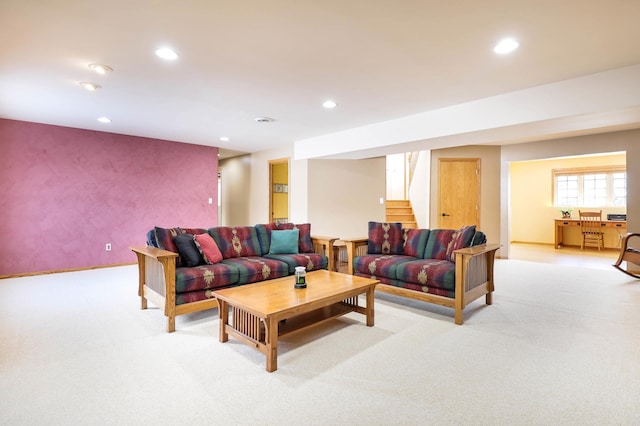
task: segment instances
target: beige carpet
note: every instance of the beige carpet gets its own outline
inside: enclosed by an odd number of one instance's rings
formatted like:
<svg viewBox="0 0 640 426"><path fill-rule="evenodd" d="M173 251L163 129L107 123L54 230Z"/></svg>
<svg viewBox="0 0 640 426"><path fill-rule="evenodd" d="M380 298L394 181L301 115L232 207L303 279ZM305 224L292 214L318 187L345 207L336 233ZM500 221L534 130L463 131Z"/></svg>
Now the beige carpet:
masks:
<svg viewBox="0 0 640 426"><path fill-rule="evenodd" d="M219 344L217 310L177 318L177 333L164 333L165 319L156 308L141 312L136 294L137 269L131 266L44 276L0 280L0 424L15 425L133 424L328 425L364 424L369 425L479 424L484 425L640 425L640 283L614 270L578 268L513 260L496 261L496 291L492 307L477 300L466 310L464 326L453 325L452 310L382 295L376 297L376 326L367 328L360 314L350 315L287 337L280 345L277 372L266 373L264 355L236 341Z"/></svg>

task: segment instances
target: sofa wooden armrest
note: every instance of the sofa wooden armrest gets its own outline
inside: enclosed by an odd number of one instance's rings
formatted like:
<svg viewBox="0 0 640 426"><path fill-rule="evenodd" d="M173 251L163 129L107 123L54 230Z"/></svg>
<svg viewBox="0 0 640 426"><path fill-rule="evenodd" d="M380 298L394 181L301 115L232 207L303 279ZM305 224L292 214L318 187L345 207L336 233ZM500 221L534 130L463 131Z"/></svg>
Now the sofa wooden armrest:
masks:
<svg viewBox="0 0 640 426"><path fill-rule="evenodd" d="M167 327L167 332L175 332L176 301L175 280L176 276L175 273L177 254L173 252L148 246L131 246L130 249L137 255L139 275L139 281L138 294L141 298L141 309L147 309L147 300L150 300L161 309L168 320Z"/></svg>
<svg viewBox="0 0 640 426"><path fill-rule="evenodd" d="M312 242L314 248L314 252L317 253L326 255L328 258L328 270L333 271L335 270L335 261L333 252L334 248L334 242L339 239L335 237L315 236L311 236Z"/></svg>
<svg viewBox="0 0 640 426"><path fill-rule="evenodd" d="M347 253L348 265L347 273L352 275L354 273L353 266L353 260L355 256L359 255L359 247L368 247L368 237L363 238L347 239L341 239L345 244L347 249Z"/></svg>

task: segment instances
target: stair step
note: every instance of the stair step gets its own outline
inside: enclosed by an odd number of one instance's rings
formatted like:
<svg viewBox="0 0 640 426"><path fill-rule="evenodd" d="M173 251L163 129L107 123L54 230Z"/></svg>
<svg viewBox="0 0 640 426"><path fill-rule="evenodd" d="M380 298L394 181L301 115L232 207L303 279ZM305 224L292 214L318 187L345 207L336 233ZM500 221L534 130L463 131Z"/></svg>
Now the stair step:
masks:
<svg viewBox="0 0 640 426"><path fill-rule="evenodd" d="M413 214L413 209L410 207L387 207L386 211L390 214Z"/></svg>
<svg viewBox="0 0 640 426"><path fill-rule="evenodd" d="M407 221L411 222L416 220L413 214L393 214L387 213L386 218L387 222L400 222Z"/></svg>
<svg viewBox="0 0 640 426"><path fill-rule="evenodd" d="M386 200L386 206L389 207L410 207L410 201L408 200Z"/></svg>
<svg viewBox="0 0 640 426"><path fill-rule="evenodd" d="M411 204L409 200L386 200L386 222L401 222L403 228L418 228Z"/></svg>

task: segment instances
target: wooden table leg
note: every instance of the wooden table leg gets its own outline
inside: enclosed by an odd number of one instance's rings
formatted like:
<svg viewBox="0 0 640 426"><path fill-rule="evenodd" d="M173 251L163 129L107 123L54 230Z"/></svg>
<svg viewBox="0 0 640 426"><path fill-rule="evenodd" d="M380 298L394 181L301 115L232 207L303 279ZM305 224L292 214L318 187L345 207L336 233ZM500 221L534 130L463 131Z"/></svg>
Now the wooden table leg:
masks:
<svg viewBox="0 0 640 426"><path fill-rule="evenodd" d="M554 248L558 250L563 243L563 228L560 224L556 224L555 229L555 235Z"/></svg>
<svg viewBox="0 0 640 426"><path fill-rule="evenodd" d="M272 318L268 318L270 319L265 320L266 334L266 369L269 372L274 372L277 368L277 354L278 332L278 322Z"/></svg>
<svg viewBox="0 0 640 426"><path fill-rule="evenodd" d="M223 343L228 341L228 334L226 331L226 326L228 325L229 315L229 306L227 302L218 299L218 305L220 321L219 322L220 326L219 333L219 340Z"/></svg>
<svg viewBox="0 0 640 426"><path fill-rule="evenodd" d="M374 326L374 287L372 287L367 290L366 295L366 326Z"/></svg>

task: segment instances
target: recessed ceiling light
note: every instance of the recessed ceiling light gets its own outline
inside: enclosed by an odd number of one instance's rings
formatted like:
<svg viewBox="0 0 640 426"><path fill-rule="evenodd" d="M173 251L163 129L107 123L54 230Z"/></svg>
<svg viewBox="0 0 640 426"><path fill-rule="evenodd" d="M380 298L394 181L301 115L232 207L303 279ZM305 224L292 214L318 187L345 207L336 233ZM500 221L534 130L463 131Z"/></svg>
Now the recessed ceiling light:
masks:
<svg viewBox="0 0 640 426"><path fill-rule="evenodd" d="M258 117L253 119L256 120L254 121L261 123L267 123L275 121L275 119L268 117Z"/></svg>
<svg viewBox="0 0 640 426"><path fill-rule="evenodd" d="M111 119L110 119L107 117L101 117L97 119L99 122L104 123L111 123Z"/></svg>
<svg viewBox="0 0 640 426"><path fill-rule="evenodd" d="M222 136L224 137L220 137L220 141L226 142L230 140L230 138L228 137Z"/></svg>
<svg viewBox="0 0 640 426"><path fill-rule="evenodd" d="M103 87L98 84L90 82L80 82L79 84L85 89L90 91L94 91L101 88L101 87Z"/></svg>
<svg viewBox="0 0 640 426"><path fill-rule="evenodd" d="M504 54L511 53L519 47L519 42L512 38L505 38L500 41L494 48L494 52L498 54Z"/></svg>
<svg viewBox="0 0 640 426"><path fill-rule="evenodd" d="M177 53L173 50L169 48L165 47L164 48L160 48L155 51L155 54L159 57L166 60L176 60L178 57Z"/></svg>
<svg viewBox="0 0 640 426"><path fill-rule="evenodd" d="M322 105L324 108L329 109L335 108L337 105L337 103L336 102L331 100L326 100Z"/></svg>
<svg viewBox="0 0 640 426"><path fill-rule="evenodd" d="M92 70L99 74L103 75L114 70L110 67L105 65L97 64L91 64L87 66Z"/></svg>

